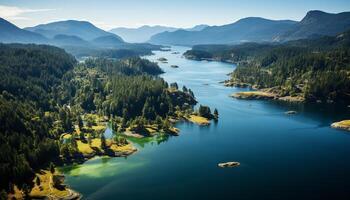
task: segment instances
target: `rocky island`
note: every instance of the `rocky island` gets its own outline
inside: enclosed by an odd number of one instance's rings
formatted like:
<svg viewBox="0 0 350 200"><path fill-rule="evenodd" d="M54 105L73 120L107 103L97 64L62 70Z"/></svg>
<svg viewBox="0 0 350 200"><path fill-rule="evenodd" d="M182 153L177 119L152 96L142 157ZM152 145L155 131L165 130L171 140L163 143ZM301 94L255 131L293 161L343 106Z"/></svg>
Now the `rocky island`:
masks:
<svg viewBox="0 0 350 200"><path fill-rule="evenodd" d="M348 131L350 131L350 120L342 120L344 121L335 122L331 124L332 129L333 128L340 129Z"/></svg>
<svg viewBox="0 0 350 200"><path fill-rule="evenodd" d="M219 163L218 166L219 167L223 168L236 167L240 165L240 163L238 162L225 162L223 163Z"/></svg>

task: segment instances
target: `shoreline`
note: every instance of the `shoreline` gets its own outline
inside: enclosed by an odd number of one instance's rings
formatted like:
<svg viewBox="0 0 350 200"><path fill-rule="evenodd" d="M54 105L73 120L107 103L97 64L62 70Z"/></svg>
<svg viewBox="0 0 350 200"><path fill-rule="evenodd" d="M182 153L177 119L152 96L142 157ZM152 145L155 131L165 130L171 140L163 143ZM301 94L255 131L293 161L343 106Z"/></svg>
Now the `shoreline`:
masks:
<svg viewBox="0 0 350 200"><path fill-rule="evenodd" d="M343 120L341 121L332 123L331 126L331 128L333 128L346 131L350 131L350 120Z"/></svg>
<svg viewBox="0 0 350 200"><path fill-rule="evenodd" d="M269 92L267 88L266 90L247 91L241 92L237 92L230 95L233 98L247 100L274 100L287 102L298 103L303 103L305 102L305 98L300 96L281 96L275 93Z"/></svg>

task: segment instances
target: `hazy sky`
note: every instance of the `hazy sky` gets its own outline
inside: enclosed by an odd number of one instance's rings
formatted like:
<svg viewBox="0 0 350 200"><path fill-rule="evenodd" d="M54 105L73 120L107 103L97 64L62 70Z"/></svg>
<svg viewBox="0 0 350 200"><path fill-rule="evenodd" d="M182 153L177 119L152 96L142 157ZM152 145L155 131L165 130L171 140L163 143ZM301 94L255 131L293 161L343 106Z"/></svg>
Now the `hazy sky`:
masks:
<svg viewBox="0 0 350 200"><path fill-rule="evenodd" d="M143 25L163 25L179 27L189 27L199 24L219 25L224 24L231 23L241 18L252 16L257 16L272 19L285 19L300 20L310 10L321 10L334 13L350 11L350 0L248 0L143 0L0 0L0 16L14 23L20 27L32 26L43 23L68 19L85 20L92 22L97 26L104 29L108 29L121 26L126 27L137 27Z"/></svg>

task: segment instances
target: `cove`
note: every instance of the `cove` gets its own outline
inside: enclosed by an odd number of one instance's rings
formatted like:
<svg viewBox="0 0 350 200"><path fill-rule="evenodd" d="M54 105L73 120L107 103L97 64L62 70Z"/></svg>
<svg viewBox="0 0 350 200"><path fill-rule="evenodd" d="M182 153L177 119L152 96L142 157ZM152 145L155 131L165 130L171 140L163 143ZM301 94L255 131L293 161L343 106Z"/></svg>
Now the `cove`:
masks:
<svg viewBox="0 0 350 200"><path fill-rule="evenodd" d="M100 157L92 159L81 165L70 166L61 168L66 177L66 183L73 189L83 194L85 199L185 199L344 199L349 196L350 178L350 133L329 128L332 122L350 118L350 109L345 105L293 104L271 101L250 101L234 99L228 96L235 92L248 90L240 88L227 88L218 82L228 79L227 74L234 70L235 65L226 63L188 60L181 56L189 48L183 47L172 47L172 51L154 51L155 55L146 57L154 62L161 57L167 58L169 63L158 63L165 72L162 76L168 83L177 82L180 88L184 85L193 91L199 103L218 109L220 118L218 123L213 123L207 127L201 127L187 122L179 123L175 126L181 130L179 137L133 139L132 141L140 151L126 158L114 158ZM242 164L235 168L218 168L217 163L236 160ZM297 110L296 116L283 114L289 110ZM170 66L175 64L180 68L174 68ZM173 50L181 54L172 54Z"/></svg>

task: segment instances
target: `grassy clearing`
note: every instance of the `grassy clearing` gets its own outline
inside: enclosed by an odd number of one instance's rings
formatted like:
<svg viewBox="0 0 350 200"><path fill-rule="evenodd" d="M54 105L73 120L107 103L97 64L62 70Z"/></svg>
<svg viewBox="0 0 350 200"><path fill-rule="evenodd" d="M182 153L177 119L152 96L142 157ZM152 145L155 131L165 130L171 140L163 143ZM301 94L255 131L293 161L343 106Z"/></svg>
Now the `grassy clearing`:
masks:
<svg viewBox="0 0 350 200"><path fill-rule="evenodd" d="M36 177L40 177L40 186L35 183L37 178L33 179L34 185L34 186L29 194L31 198L36 199L41 199L45 198L50 197L50 199L58 199L66 197L70 195L70 191L67 188L60 190L54 187L53 186L52 178L53 174L48 170L40 170L40 172L36 173ZM24 199L24 194L22 190L19 190L17 186L15 186L14 189L14 194L9 194L9 199Z"/></svg>
<svg viewBox="0 0 350 200"><path fill-rule="evenodd" d="M68 134L63 134L63 139L69 139L73 136L72 135L67 133Z"/></svg>
<svg viewBox="0 0 350 200"><path fill-rule="evenodd" d="M119 146L115 144L112 144L110 147L110 149L114 151L115 152L131 151L133 151L135 149L132 144L122 145L124 146Z"/></svg>
<svg viewBox="0 0 350 200"><path fill-rule="evenodd" d="M93 130L98 132L103 131L106 129L106 124L99 124L95 126L92 126L92 128Z"/></svg>
<svg viewBox="0 0 350 200"><path fill-rule="evenodd" d="M187 121L188 120L194 123L201 125L208 125L210 124L210 120L204 117L203 117L196 115L189 115L191 116L187 117Z"/></svg>
<svg viewBox="0 0 350 200"><path fill-rule="evenodd" d="M81 152L83 154L90 154L94 153L94 151L90 146L88 143L83 143L82 141L78 140L77 139L77 144L79 152Z"/></svg>
<svg viewBox="0 0 350 200"><path fill-rule="evenodd" d="M238 92L232 95L233 97L240 98L256 98L260 97L269 98L274 98L275 96L274 94L266 92L260 91L247 91L245 92Z"/></svg>
<svg viewBox="0 0 350 200"><path fill-rule="evenodd" d="M30 194L30 196L34 197L47 196L52 196L59 197L61 198L66 196L69 195L69 191L67 189L59 190L52 186L52 179L51 181L53 174L49 171L45 170L41 170L41 172L36 174L36 175L40 177L40 182L41 182L40 186L35 185Z"/></svg>
<svg viewBox="0 0 350 200"><path fill-rule="evenodd" d="M350 120L344 120L337 123L342 126L346 126L350 127Z"/></svg>
<svg viewBox="0 0 350 200"><path fill-rule="evenodd" d="M343 129L349 131L350 131L350 120L344 120L342 121L336 122L332 124L331 125L332 128Z"/></svg>

